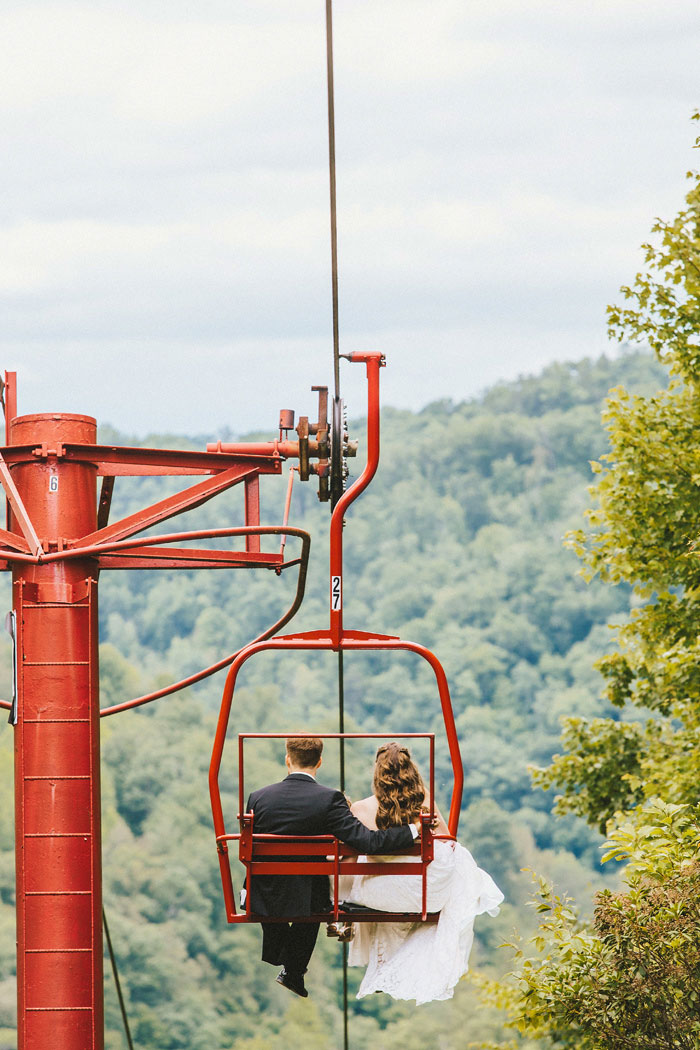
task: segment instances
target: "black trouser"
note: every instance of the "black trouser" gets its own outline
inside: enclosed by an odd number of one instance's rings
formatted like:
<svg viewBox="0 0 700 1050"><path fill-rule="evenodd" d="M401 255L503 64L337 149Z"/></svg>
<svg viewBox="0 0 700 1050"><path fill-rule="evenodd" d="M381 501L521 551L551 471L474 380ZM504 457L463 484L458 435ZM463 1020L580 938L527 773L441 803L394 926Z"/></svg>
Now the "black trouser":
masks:
<svg viewBox="0 0 700 1050"><path fill-rule="evenodd" d="M283 923L262 923L263 940L262 945L262 960L273 965L282 965L287 972L300 975L305 973L315 945L319 929L319 923L295 923L289 924Z"/></svg>

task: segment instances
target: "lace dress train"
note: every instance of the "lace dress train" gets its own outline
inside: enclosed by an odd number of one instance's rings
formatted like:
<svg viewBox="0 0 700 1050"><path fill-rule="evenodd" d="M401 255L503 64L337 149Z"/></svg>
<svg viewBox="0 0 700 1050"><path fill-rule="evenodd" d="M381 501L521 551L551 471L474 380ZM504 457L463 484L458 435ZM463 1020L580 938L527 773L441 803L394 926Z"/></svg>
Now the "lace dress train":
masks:
<svg viewBox="0 0 700 1050"><path fill-rule="evenodd" d="M503 895L489 875L477 866L470 852L456 842L436 840L434 859L427 870L427 910L441 913L437 923L356 923L354 940L350 944L348 964L367 966L357 997L361 998L376 991L383 991L396 999L415 1000L417 1004L452 998L457 981L467 972L475 917L483 913L497 915ZM421 876L394 875L366 876L357 875L344 881L340 894L345 900L377 910L414 912L421 910Z"/></svg>

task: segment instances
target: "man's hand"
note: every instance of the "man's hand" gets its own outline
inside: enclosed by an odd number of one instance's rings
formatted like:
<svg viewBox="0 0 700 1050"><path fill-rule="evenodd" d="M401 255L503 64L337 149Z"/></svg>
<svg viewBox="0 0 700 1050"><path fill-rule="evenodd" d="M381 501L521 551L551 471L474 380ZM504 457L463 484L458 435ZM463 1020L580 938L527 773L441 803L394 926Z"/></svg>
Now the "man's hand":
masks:
<svg viewBox="0 0 700 1050"><path fill-rule="evenodd" d="M423 827L425 822L422 818L430 815L430 811L425 808L421 808L419 819L413 823L409 825L416 841L421 839ZM437 824L437 818L434 814L429 823L431 829L435 828Z"/></svg>
<svg viewBox="0 0 700 1050"><path fill-rule="evenodd" d="M434 832L438 825L439 821L438 815L434 812L429 822L430 829ZM421 818L430 816L430 811L428 808L422 807L420 812L421 814ZM422 828L423 823L423 820L419 821Z"/></svg>

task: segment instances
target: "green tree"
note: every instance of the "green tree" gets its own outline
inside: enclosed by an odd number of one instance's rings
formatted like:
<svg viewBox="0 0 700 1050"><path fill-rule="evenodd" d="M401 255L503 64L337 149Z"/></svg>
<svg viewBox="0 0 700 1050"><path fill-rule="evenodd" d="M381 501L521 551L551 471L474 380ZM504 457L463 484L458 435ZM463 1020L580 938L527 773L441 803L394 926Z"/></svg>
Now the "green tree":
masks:
<svg viewBox="0 0 700 1050"><path fill-rule="evenodd" d="M592 466L599 479L594 491L597 505L588 515L588 530L571 534L570 543L583 559L585 573L612 583L626 581L634 586L639 604L617 634L618 648L600 661L609 701L617 707L640 708L655 717L590 722L569 721L564 730L569 752L536 778L542 786L557 784L565 790L559 807L572 809L593 823L605 822L615 811L631 808L644 797L660 796L668 801L697 804L699 797L700 752L697 746L700 729L700 559L696 546L700 532L700 176L693 173L685 207L673 222L655 222L656 243L645 245L648 272L638 274L632 287L622 288L630 306L610 309L610 329L621 339L646 340L673 375L669 388L650 397L630 396L622 387L612 392L605 415L612 449Z"/></svg>
<svg viewBox="0 0 700 1050"><path fill-rule="evenodd" d="M633 586L637 605L617 633L617 648L598 662L606 683L606 696L627 718L565 719L563 742L567 751L535 774L536 784L560 789L556 809L577 814L609 834L608 858L627 860L625 893L597 895L592 924L580 924L570 906L542 885L537 906L544 917L528 956L520 945L511 987L490 990L507 1008L517 1030L549 1040L551 1046L598 1050L656 1050L663 1047L697 1048L700 1038L700 911L697 906L700 797L700 559L696 548L700 527L700 174L691 173L685 207L673 221L654 223L654 242L645 246L647 269L623 290L627 306L609 308L610 331L616 338L647 343L671 372L670 386L651 396L631 396L622 388L611 391L605 415L611 450L591 464L597 477L587 529L570 534L569 542L583 560L585 576Z"/></svg>
<svg viewBox="0 0 700 1050"><path fill-rule="evenodd" d="M615 893L606 890L597 895L593 923L580 923L571 901L555 895L550 884L541 879L535 903L541 918L537 933L525 944L516 944L514 983L506 986L487 981L480 982L485 1000L506 1010L514 1027L555 1047L594 1050L696 1050L700 1036L700 864L697 860L700 834L694 814L687 808L656 801L643 806L643 821L622 822L611 834L607 856L627 861L625 892Z"/></svg>

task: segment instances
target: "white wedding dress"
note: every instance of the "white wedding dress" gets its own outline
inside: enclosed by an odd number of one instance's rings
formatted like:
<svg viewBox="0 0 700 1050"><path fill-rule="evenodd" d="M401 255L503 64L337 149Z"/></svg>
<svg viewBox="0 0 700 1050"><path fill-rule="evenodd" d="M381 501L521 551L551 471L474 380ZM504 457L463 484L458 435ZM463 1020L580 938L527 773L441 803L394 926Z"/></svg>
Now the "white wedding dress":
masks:
<svg viewBox="0 0 700 1050"><path fill-rule="evenodd" d="M475 917L485 912L495 917L504 896L489 875L477 866L469 851L454 841L435 840L434 857L427 871L427 903L429 912L441 912L438 923L355 923L355 937L349 945L349 964L367 966L357 997L361 998L373 992L382 991L396 999L413 1000L418 1004L452 998L457 981L467 972ZM420 912L422 888L421 875L391 875L342 877L341 899L376 910Z"/></svg>

